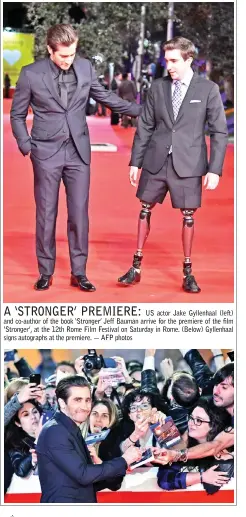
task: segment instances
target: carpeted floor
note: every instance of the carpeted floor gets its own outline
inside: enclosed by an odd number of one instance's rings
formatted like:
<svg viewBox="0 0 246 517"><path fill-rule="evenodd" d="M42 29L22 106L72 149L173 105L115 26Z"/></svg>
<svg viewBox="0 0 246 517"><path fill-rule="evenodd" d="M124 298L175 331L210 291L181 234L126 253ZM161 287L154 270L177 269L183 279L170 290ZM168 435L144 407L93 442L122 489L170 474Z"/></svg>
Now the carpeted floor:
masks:
<svg viewBox="0 0 246 517"><path fill-rule="evenodd" d="M194 273L202 291L199 295L188 295L181 290L183 255L181 241L182 217L179 211L172 209L169 198L162 207L158 205L153 211L151 222L151 232L145 247L141 283L135 286L125 288L117 285L117 278L130 267L136 244L137 223L140 205L135 196L135 189L131 186L128 178L130 150L135 130L110 125L109 118L88 117L88 121L92 143L107 142L118 145L118 153L92 153L90 204L90 243L87 276L97 287L96 293L84 293L69 285L70 268L66 232L66 205L63 185L61 189L57 226L57 263L52 287L48 291L41 293L34 290L33 285L38 276L35 254L35 209L33 195L33 177L30 159L21 155L12 135L9 120L10 101L4 100L4 302L112 302L116 303L155 302L233 302L233 289L234 285L233 270L233 244L234 240L233 227L233 193L234 189L233 168L233 160L234 148L232 144L228 144L223 176L218 189L214 191L204 191L202 208L195 214L195 236L192 256ZM27 123L30 128L31 119Z"/></svg>

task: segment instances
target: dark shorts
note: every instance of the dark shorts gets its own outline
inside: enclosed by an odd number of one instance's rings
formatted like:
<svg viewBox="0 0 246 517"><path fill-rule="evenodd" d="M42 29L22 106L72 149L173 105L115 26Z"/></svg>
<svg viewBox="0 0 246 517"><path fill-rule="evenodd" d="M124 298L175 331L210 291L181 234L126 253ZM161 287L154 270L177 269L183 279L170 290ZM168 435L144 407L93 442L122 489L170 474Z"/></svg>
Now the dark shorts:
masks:
<svg viewBox="0 0 246 517"><path fill-rule="evenodd" d="M190 177L182 178L178 176L173 166L172 153L169 154L165 163L161 170L156 174L151 174L145 169L142 170L136 195L140 200L149 203L162 203L169 191L173 208L178 208L182 209L187 208L197 208L201 206L202 182L202 177Z"/></svg>

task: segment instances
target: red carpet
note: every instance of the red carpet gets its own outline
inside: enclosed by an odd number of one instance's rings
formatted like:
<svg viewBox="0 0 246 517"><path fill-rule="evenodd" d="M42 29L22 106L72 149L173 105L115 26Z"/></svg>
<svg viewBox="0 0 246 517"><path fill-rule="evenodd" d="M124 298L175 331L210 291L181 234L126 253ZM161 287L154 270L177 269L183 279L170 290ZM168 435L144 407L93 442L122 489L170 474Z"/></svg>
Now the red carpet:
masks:
<svg viewBox="0 0 246 517"><path fill-rule="evenodd" d="M190 503L195 504L203 503L204 504L230 504L234 503L234 490L222 490L212 495L207 495L205 491L189 491L184 490L180 491L173 491L167 492L163 491L153 492L97 492L97 502L101 504L103 503L107 504L111 503L116 504L130 503L131 504L141 503L178 504ZM22 494L6 494L4 500L5 504L17 504L15 503L24 504L38 504L40 501L40 494Z"/></svg>
<svg viewBox="0 0 246 517"><path fill-rule="evenodd" d="M140 204L135 195L135 189L130 185L128 177L130 151L134 130L111 126L108 118L89 117L88 121L92 143L105 142L116 144L119 148L117 153L102 153L96 152L92 154L92 166L90 200L90 243L87 273L90 280L97 286L96 293L83 293L69 285L70 268L66 232L66 207L63 184L61 189L57 229L57 262L53 285L50 290L43 293L37 292L32 287L38 276L35 254L35 211L33 195L33 177L30 159L21 155L12 136L8 115L11 101L5 100L4 106L4 302L116 302L121 303L134 302L233 302L233 211L233 193L234 189L233 170L233 160L234 148L232 144L228 145L223 177L217 191L204 191L202 209L195 214L196 227L192 258L194 272L202 291L199 295L188 295L181 290L182 274L182 252L181 237L182 217L179 211L172 209L169 198L162 206L157 206L153 212L151 222L151 232L145 248L141 284L128 288L118 286L116 280L130 267L136 244L137 222Z"/></svg>

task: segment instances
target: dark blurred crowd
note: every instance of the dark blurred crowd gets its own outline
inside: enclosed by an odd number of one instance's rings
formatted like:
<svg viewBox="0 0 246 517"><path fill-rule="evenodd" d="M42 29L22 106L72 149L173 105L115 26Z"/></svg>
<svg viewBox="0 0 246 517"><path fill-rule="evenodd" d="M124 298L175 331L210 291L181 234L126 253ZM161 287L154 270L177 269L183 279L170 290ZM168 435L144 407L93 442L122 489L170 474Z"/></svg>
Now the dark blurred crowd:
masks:
<svg viewBox="0 0 246 517"><path fill-rule="evenodd" d="M179 368L174 370L172 359L166 358L157 365L155 358L155 350L147 348L143 364L137 360L126 361L121 357L105 358L97 354L95 350L91 350L84 356L78 356L75 362L63 361L57 363L52 359L52 350L41 350L42 360L34 372L24 357L20 357L17 350L13 351L13 362L8 362L8 351L5 356L5 405L4 410L5 444L4 483L6 493L11 483L13 474L26 479L33 473L38 474L38 456L35 448L43 429L61 409L57 402L57 394L64 379L76 386L76 378L84 377L90 386L91 395L89 416L80 426L81 435L85 440L91 433L98 433L106 429L111 429L104 441L87 446L94 465L122 456L132 445L144 451L150 447L156 459L146 466L158 466L157 483L164 490L184 489L200 482L209 493L217 491L234 476L234 355L232 351L225 363L222 352L213 361L213 372L197 349L181 350L183 358ZM164 425L167 417L171 417L180 435L180 441L172 447L162 448L151 427L154 423ZM123 478L118 478L109 485L110 490L119 490ZM218 363L220 368L216 370Z"/></svg>

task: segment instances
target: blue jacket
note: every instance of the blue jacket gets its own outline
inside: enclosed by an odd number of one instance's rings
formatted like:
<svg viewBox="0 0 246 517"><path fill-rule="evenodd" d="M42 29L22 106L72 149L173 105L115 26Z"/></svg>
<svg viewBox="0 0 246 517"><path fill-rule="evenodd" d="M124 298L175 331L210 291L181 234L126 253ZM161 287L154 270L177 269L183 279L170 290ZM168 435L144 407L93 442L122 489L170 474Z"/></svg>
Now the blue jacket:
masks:
<svg viewBox="0 0 246 517"><path fill-rule="evenodd" d="M96 491L109 487L111 482L118 476L124 476L127 468L127 464L123 457L113 459L105 462L99 465L93 465L90 455L79 428L71 419L61 412L57 411L54 416L54 418L45 424L39 436L37 445L38 469L42 493L41 499L41 503L96 503Z"/></svg>
<svg viewBox="0 0 246 517"><path fill-rule="evenodd" d="M167 465L163 466L160 466L158 471L157 478L157 482L160 488L167 490L183 489L187 488L186 481L186 477L188 472L182 472L182 464L178 463L173 463L172 466Z"/></svg>

